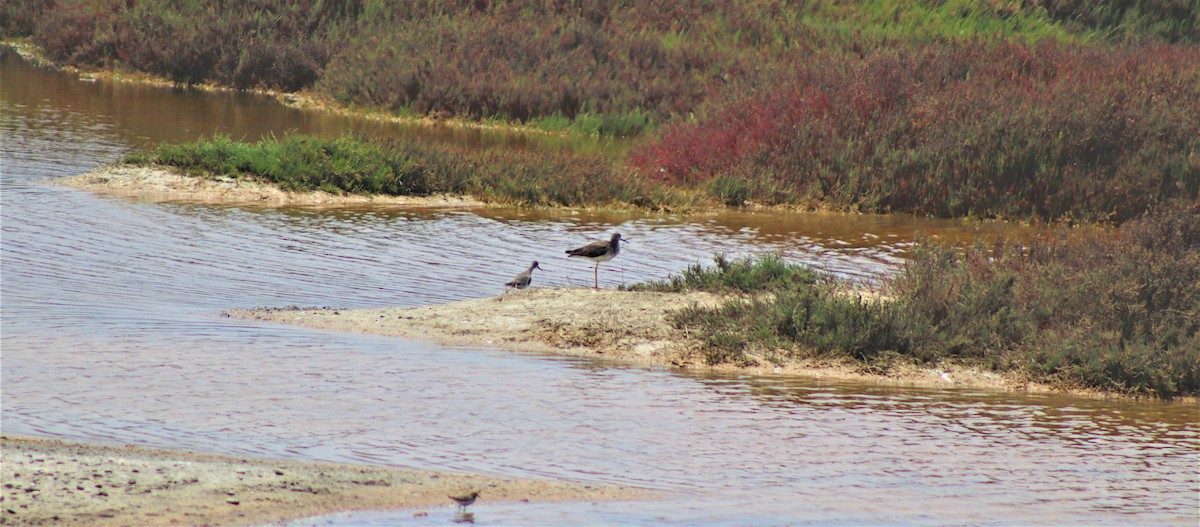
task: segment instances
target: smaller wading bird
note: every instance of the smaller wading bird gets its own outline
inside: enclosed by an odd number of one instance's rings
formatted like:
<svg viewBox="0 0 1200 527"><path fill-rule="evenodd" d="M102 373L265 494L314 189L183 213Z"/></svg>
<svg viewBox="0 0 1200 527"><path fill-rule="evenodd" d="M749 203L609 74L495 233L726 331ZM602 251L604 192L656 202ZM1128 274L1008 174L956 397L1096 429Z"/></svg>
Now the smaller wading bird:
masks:
<svg viewBox="0 0 1200 527"><path fill-rule="evenodd" d="M621 234L615 232L609 241L596 241L579 248L566 251L569 257L577 257L586 259L595 263L594 276L594 288L598 289L598 270L599 264L613 259L619 254L620 250Z"/></svg>
<svg viewBox="0 0 1200 527"><path fill-rule="evenodd" d="M529 286L532 280L532 273L534 269L542 270L537 261L533 261L527 270L515 276L512 281L505 284L508 287L519 289L523 289Z"/></svg>
<svg viewBox="0 0 1200 527"><path fill-rule="evenodd" d="M480 495L480 491L474 491L460 495L450 495L448 497L457 503L460 511L465 511L467 507L473 504L477 500Z"/></svg>

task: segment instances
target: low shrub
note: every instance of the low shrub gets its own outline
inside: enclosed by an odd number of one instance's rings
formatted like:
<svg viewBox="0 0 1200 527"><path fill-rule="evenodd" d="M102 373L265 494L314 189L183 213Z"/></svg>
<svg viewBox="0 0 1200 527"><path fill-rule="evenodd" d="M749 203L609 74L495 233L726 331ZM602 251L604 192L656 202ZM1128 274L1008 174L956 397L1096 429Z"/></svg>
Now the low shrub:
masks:
<svg viewBox="0 0 1200 527"><path fill-rule="evenodd" d="M33 34L37 27L50 13L55 4L55 0L26 0L19 2L5 2L0 5L0 38L10 38L25 37Z"/></svg>
<svg viewBox="0 0 1200 527"><path fill-rule="evenodd" d="M705 267L697 263L688 266L681 274L672 276L664 280L646 282L629 286L627 290L636 291L678 292L689 291L728 292L748 293L797 289L828 279L825 275L809 267L789 263L776 253L730 260L723 254L716 254L714 258L714 267Z"/></svg>
<svg viewBox="0 0 1200 527"><path fill-rule="evenodd" d="M1112 40L1132 40L1155 39L1171 42L1194 43L1200 41L1200 5L1190 0L1128 0L1116 2L1100 2L1089 0L1034 0L1026 3L1031 4L1030 8L1044 10L1050 20L1058 22L1068 31L1094 31L1102 33Z"/></svg>
<svg viewBox="0 0 1200 527"><path fill-rule="evenodd" d="M923 364L953 359L996 370L1018 371L1035 381L1166 398L1200 394L1200 208L1171 207L1148 214L1113 232L1076 233L1026 246L997 244L959 249L925 242L888 285L890 301L866 300L822 284L771 288L751 299L735 298L716 308L693 307L677 312L673 323L703 337L710 361L744 361L747 350L783 348L791 353L811 353L856 359L871 367L886 366L898 355ZM689 270L691 275L704 276L723 273L718 270ZM680 290L684 279L674 281Z"/></svg>
<svg viewBox="0 0 1200 527"><path fill-rule="evenodd" d="M115 0L102 1L54 6L51 1L35 2L30 4L41 3L44 10L34 23L33 41L44 49L48 57L54 60L69 64L87 66L102 66L113 56L116 47L115 30L119 23L118 13L119 3ZM25 2L13 2L19 6Z"/></svg>
<svg viewBox="0 0 1200 527"><path fill-rule="evenodd" d="M780 201L873 212L907 211L940 216L972 216L1122 222L1164 203L1193 203L1200 198L1200 67L1200 48L1150 46L1095 48L979 42L962 46L888 50L851 62L834 53L810 53L796 70L769 86L717 104L700 120L667 125L659 138L632 151L629 162L647 176L683 185L709 185L714 195L729 203L748 197L765 202Z"/></svg>

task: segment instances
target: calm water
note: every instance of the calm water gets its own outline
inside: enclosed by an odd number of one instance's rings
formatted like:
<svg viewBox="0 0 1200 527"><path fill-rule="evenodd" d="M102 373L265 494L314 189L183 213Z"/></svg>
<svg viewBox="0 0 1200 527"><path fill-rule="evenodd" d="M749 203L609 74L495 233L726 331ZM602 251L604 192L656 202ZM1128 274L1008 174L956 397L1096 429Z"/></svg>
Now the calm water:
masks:
<svg viewBox="0 0 1200 527"><path fill-rule="evenodd" d="M605 287L666 276L719 251L736 255L775 250L847 277L870 280L895 268L916 233L967 240L981 231L957 223L900 217L738 213L677 217L494 210L284 209L144 203L47 186L45 179L82 173L135 147L220 133L251 139L288 130L330 135L350 130L401 135L424 133L416 129L291 110L267 98L86 82L32 68L5 54L0 72L0 129L3 133L0 197L0 256L2 429L4 433L294 459L346 462L632 485L665 491L663 501L614 504L476 504L474 520L481 524L773 525L778 524L1196 524L1200 430L1196 406L1103 402L1062 397L887 389L857 385L744 377L710 377L568 359L320 331L223 319L221 309L264 305L409 306L494 295L533 258L543 262L537 284L582 285L591 281L589 266L562 258L562 250L619 230L632 241L624 253L601 271ZM454 518L449 506L420 519L405 511L332 516L303 522L348 525L447 524ZM426 139L520 148L542 147L537 139L441 129Z"/></svg>

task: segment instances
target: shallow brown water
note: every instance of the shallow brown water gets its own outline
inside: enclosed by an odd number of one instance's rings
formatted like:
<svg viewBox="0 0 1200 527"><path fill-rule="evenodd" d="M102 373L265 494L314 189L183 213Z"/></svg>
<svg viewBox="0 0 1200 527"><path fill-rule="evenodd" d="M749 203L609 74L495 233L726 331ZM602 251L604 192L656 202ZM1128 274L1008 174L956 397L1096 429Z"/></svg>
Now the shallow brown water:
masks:
<svg viewBox="0 0 1200 527"><path fill-rule="evenodd" d="M266 98L81 82L6 58L0 71L0 129L4 133L0 251L2 429L5 433L307 460L324 460L638 485L667 491L665 501L627 504L475 505L475 521L483 524L764 525L787 524L1195 524L1200 435L1196 406L949 391L900 390L829 382L688 375L590 362L283 327L220 318L222 308L289 305L375 306L424 304L492 295L531 258L544 262L536 285L578 285L591 280L587 265L564 259L561 251L617 229L632 240L621 257L601 269L605 287L665 276L718 251L738 255L771 250L846 276L870 279L895 268L917 232L965 241L982 229L1020 237L1021 229L899 217L733 212L685 217L511 210L275 209L144 203L46 186L42 179L81 173L128 150L161 141L188 140L217 131L247 138L286 131L335 134L346 128L397 134L383 125L289 110ZM448 508L417 519L409 511L317 519L332 524L444 524L452 518Z"/></svg>

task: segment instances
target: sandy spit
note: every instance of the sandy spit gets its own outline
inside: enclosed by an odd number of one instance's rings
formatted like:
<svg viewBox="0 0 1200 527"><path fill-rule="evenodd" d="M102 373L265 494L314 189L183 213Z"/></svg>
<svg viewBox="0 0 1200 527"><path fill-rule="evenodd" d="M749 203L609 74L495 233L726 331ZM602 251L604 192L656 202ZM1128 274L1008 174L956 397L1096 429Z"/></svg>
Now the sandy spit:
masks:
<svg viewBox="0 0 1200 527"><path fill-rule="evenodd" d="M778 350L759 350L746 363L711 366L705 363L703 344L688 328L675 328L669 319L672 312L692 305L715 306L724 298L708 293L674 293L632 292L578 288L556 289L530 289L493 297L411 308L340 309L291 307L227 310L226 316L242 319L268 321L315 328L432 340L445 343L495 346L511 350L608 359L630 364L727 373L791 376L902 386L976 388L1003 391L1054 391L1050 387L1029 383L1015 375L1004 375L946 363L936 367L896 366L885 372L867 370L851 361L787 357Z"/></svg>
<svg viewBox="0 0 1200 527"><path fill-rule="evenodd" d="M149 201L224 204L300 205L327 206L370 204L418 207L478 207L486 204L468 196L437 195L425 196L342 195L319 191L309 192L292 192L284 190L272 183L224 176L199 176L187 175L172 167L114 164L102 166L89 173L70 177L47 180L48 184L79 189L97 193L130 197Z"/></svg>
<svg viewBox="0 0 1200 527"><path fill-rule="evenodd" d="M493 345L515 350L614 359L624 363L743 374L797 376L902 386L974 388L999 391L1062 392L1096 398L1127 398L1121 394L1032 383L1018 372L981 371L968 365L948 362L932 367L896 364L884 371L868 369L851 361L806 357L774 350L761 350L743 364L706 365L702 343L686 329L673 328L668 313L693 304L713 306L722 299L708 293L638 293L584 289L532 289L496 297L409 309L340 310L288 308L232 309L226 314L238 318L272 321L318 328L428 339L449 343ZM189 176L170 167L119 165L106 165L84 175L49 180L51 184L151 201L332 207L372 204L411 207L476 207L488 205L466 196L393 197L387 196L337 195L321 192L297 193L285 191L273 184L237 178ZM873 297L873 292L848 292Z"/></svg>
<svg viewBox="0 0 1200 527"><path fill-rule="evenodd" d="M0 452L3 456L0 478L4 485L0 525L49 525L142 526L177 525L258 525L329 513L358 510L414 508L414 514L454 516L454 505L446 495L476 489L482 491L481 502L628 500L653 497L648 491L618 487L597 487L573 483L502 478L356 466L275 461L162 450L131 446L113 447L31 438L0 437Z"/></svg>

